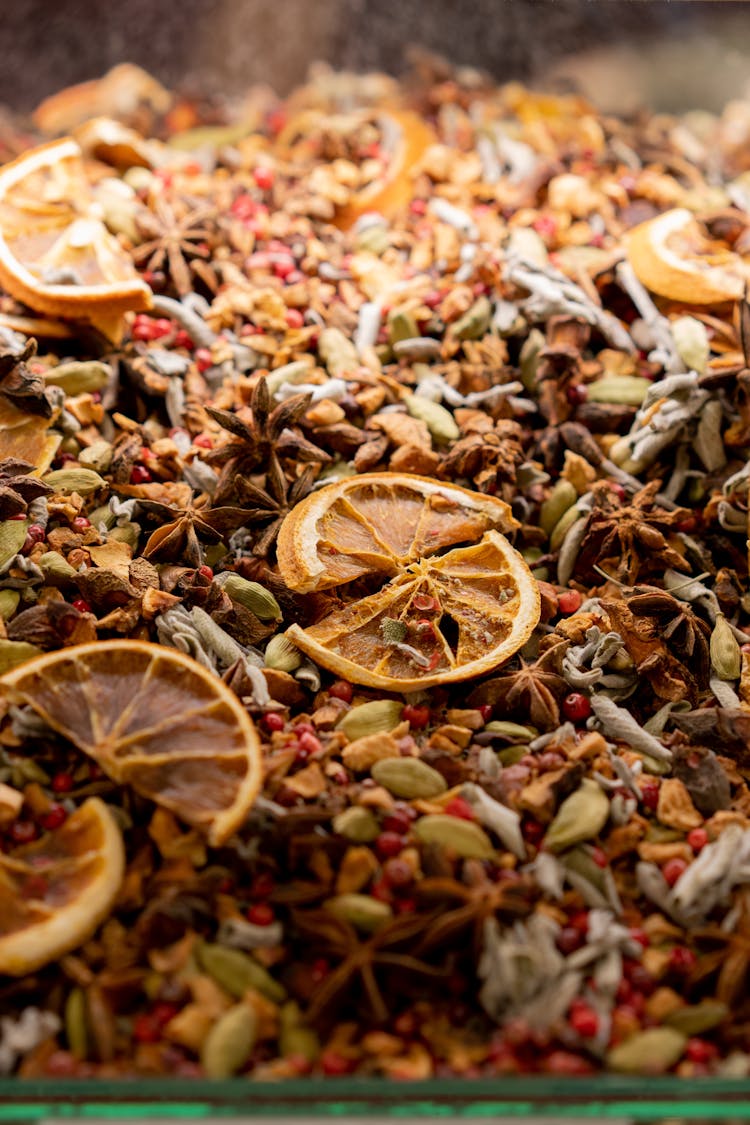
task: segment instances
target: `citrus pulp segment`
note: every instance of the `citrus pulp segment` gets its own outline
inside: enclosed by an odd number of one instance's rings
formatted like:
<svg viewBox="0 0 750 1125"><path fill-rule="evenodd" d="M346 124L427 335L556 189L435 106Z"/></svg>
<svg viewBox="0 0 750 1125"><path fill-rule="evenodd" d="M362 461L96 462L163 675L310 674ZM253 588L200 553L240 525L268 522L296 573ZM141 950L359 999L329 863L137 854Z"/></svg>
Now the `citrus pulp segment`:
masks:
<svg viewBox="0 0 750 1125"><path fill-rule="evenodd" d="M0 688L9 698L26 704L52 728L97 762L114 781L129 786L205 832L212 845L222 844L241 824L261 785L261 751L254 725L235 695L216 675L177 650L136 640L104 640L51 652L23 664L0 679Z"/></svg>
<svg viewBox="0 0 750 1125"><path fill-rule="evenodd" d="M90 798L68 817L61 827L11 852L0 854L0 973L19 975L34 971L86 941L111 910L121 884L125 866L124 846L119 828L107 806L99 798Z"/></svg>

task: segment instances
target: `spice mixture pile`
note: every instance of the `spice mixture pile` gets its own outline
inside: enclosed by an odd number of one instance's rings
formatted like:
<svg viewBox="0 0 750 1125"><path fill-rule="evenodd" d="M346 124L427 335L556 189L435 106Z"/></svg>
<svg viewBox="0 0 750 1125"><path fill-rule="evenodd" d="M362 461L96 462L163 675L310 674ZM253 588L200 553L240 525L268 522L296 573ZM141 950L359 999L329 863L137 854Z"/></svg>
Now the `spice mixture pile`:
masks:
<svg viewBox="0 0 750 1125"><path fill-rule="evenodd" d="M389 1078L614 1072L742 1076L750 1074L750 588L747 559L750 426L750 103L731 103L721 116L603 118L577 97L547 97L425 60L405 83L322 71L284 103L262 88L234 108L175 97L132 67L44 103L31 124L1 120L2 156L24 175L0 173L0 669L9 683L44 654L117 639L189 654L196 684L222 682L257 728L263 785L234 834L207 833L171 799L168 778L137 786L116 753L81 752L83 713L56 724L6 690L0 730L0 923L34 939L58 907L90 911L77 947L25 968L0 957L0 1070L25 1077L382 1075ZM290 582L276 541L298 506L363 474L384 474L383 527L409 524L404 488L414 476L465 489L503 513L519 583L539 590L536 615L505 664L441 679L435 598L415 595L419 620L383 617L378 644L397 646L415 684L406 693L338 674L335 645L318 660L289 639L380 594L365 565L350 582ZM79 161L99 224L100 271L129 291L103 310L87 297L85 217L65 225L41 275L21 271L58 221L69 161ZM125 844L116 897L102 916L58 858L75 850L74 816L114 867ZM451 589L474 580L474 615L495 622L485 574L455 563ZM138 699L158 713L168 660L144 677ZM448 549L475 550L485 528L435 547L436 568ZM370 526L342 499L336 525ZM44 673L65 701L64 660ZM197 810L202 800L200 770L185 783ZM122 710L135 689L123 674ZM446 640L459 667L463 642Z"/></svg>

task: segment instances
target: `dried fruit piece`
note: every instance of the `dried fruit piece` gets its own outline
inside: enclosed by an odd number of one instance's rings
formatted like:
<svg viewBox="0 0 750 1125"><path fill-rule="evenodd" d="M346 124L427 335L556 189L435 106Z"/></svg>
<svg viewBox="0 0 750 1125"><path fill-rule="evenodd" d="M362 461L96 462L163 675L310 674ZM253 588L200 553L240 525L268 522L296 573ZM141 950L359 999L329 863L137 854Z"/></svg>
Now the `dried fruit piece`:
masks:
<svg viewBox="0 0 750 1125"><path fill-rule="evenodd" d="M99 798L90 798L58 828L31 843L0 855L0 972L16 976L31 972L56 959L88 939L102 920L108 915L119 889L124 870L125 856L120 830L107 806Z"/></svg>
<svg viewBox="0 0 750 1125"><path fill-rule="evenodd" d="M213 846L222 843L239 827L256 795L261 782L261 751L254 725L236 697L217 676L177 650L134 640L104 640L51 652L20 666L0 679L0 691L13 701L25 703L52 728L96 761L118 783L128 785L205 832Z"/></svg>
<svg viewBox="0 0 750 1125"><path fill-rule="evenodd" d="M78 145L69 138L39 146L4 166L0 172L0 282L18 300L40 312L56 316L88 320L113 335L120 318L125 311L150 308L152 300L151 290L138 275L130 258L98 216Z"/></svg>

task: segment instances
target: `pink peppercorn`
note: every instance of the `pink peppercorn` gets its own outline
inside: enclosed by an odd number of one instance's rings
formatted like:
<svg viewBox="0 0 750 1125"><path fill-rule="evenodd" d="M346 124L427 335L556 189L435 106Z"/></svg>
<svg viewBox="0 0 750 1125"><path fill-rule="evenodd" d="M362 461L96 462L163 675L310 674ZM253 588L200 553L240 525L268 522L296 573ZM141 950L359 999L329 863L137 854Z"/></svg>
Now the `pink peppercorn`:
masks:
<svg viewBox="0 0 750 1125"><path fill-rule="evenodd" d="M562 708L564 716L568 721L575 723L581 723L587 720L592 713L590 701L588 697L579 692L573 692L564 698Z"/></svg>
<svg viewBox="0 0 750 1125"><path fill-rule="evenodd" d="M463 798L458 796L453 798L445 805L443 810L445 814L466 820L475 820L475 815L471 805Z"/></svg>
<svg viewBox="0 0 750 1125"><path fill-rule="evenodd" d="M353 697L353 687L350 683L340 680L335 682L328 688L328 693L331 697L339 699L346 703L350 703Z"/></svg>
<svg viewBox="0 0 750 1125"><path fill-rule="evenodd" d="M140 484L152 482L152 476L148 469L141 465L134 465L130 474L130 483L135 485Z"/></svg>
<svg viewBox="0 0 750 1125"><path fill-rule="evenodd" d="M73 519L71 526L72 530L77 533L83 533L91 527L91 522L85 517L80 516Z"/></svg>
<svg viewBox="0 0 750 1125"><path fill-rule="evenodd" d="M398 855L402 850L404 845L402 836L396 832L382 831L375 841L375 850L380 858L385 859Z"/></svg>
<svg viewBox="0 0 750 1125"><path fill-rule="evenodd" d="M662 868L662 872L666 881L670 887L675 885L678 880L688 867L688 863L680 857L676 857L667 861Z"/></svg>
<svg viewBox="0 0 750 1125"><path fill-rule="evenodd" d="M312 733L306 732L299 737L299 747L308 754L314 754L322 751L322 744L318 738Z"/></svg>
<svg viewBox="0 0 750 1125"><path fill-rule="evenodd" d="M265 729L270 733L277 732L283 730L285 726L285 722L283 718L280 714L272 712L264 715L261 721Z"/></svg>
<svg viewBox="0 0 750 1125"><path fill-rule="evenodd" d="M68 772L59 772L52 776L51 785L54 792L59 793L65 793L70 791L74 786L74 777Z"/></svg>
<svg viewBox="0 0 750 1125"><path fill-rule="evenodd" d="M590 1038L596 1035L598 1030L599 1022L596 1012L586 1003L576 1001L571 1007L569 1018L570 1026L581 1036L585 1038Z"/></svg>
<svg viewBox="0 0 750 1125"><path fill-rule="evenodd" d="M246 912L246 917L248 921L255 925L262 926L267 926L272 924L275 920L275 914L272 907L266 903L262 902L251 905Z"/></svg>
<svg viewBox="0 0 750 1125"><path fill-rule="evenodd" d="M691 830L687 836L687 841L692 850L697 853L701 851L705 847L708 842L708 832L702 827Z"/></svg>
<svg viewBox="0 0 750 1125"><path fill-rule="evenodd" d="M640 788L642 801L645 806L653 811L657 809L658 805L660 785L656 782L642 782Z"/></svg>
<svg viewBox="0 0 750 1125"><path fill-rule="evenodd" d="M694 968L697 961L696 953L686 947L676 946L671 950L669 965L675 971L681 973L688 973Z"/></svg>
<svg viewBox="0 0 750 1125"><path fill-rule="evenodd" d="M582 596L577 590L565 590L558 595L558 606L559 612L565 615L570 615L575 613L579 610L582 603Z"/></svg>
<svg viewBox="0 0 750 1125"><path fill-rule="evenodd" d="M395 834L402 836L407 834L411 827L411 819L405 811L397 809L393 809L383 820L383 827L384 833Z"/></svg>
<svg viewBox="0 0 750 1125"><path fill-rule="evenodd" d="M45 815L41 816L41 823L43 828L48 831L52 831L60 827L65 821L68 815L66 809L61 805L57 804L53 804Z"/></svg>
<svg viewBox="0 0 750 1125"><path fill-rule="evenodd" d="M253 175L256 185L263 191L270 190L273 186L275 178L274 169L266 165L259 165L254 170Z"/></svg>
<svg viewBox="0 0 750 1125"><path fill-rule="evenodd" d="M301 329L304 325L304 316L298 309L290 308L285 312L285 322L290 329Z"/></svg>
<svg viewBox="0 0 750 1125"><path fill-rule="evenodd" d="M91 606L84 598L77 598L71 603L74 609L81 613L91 613Z"/></svg>
<svg viewBox="0 0 750 1125"><path fill-rule="evenodd" d="M409 722L412 729L423 729L428 725L430 717L430 710L428 706L407 705L403 709L401 716L402 720Z"/></svg>

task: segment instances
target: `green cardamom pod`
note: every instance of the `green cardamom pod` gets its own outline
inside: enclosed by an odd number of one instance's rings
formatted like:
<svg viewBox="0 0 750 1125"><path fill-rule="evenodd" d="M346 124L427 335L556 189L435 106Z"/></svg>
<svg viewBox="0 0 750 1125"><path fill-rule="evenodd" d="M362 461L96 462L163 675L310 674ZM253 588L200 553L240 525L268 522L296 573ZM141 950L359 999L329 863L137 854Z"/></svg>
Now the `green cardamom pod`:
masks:
<svg viewBox="0 0 750 1125"><path fill-rule="evenodd" d="M492 305L488 298L483 295L468 309L466 313L452 324L452 334L457 338L463 340L479 339L488 331L492 316Z"/></svg>
<svg viewBox="0 0 750 1125"><path fill-rule="evenodd" d="M0 675L21 664L41 654L42 650L35 645L20 641L13 641L5 639L0 639Z"/></svg>
<svg viewBox="0 0 750 1125"><path fill-rule="evenodd" d="M390 240L388 229L384 224L377 223L357 233L355 245L357 250L371 253L379 257L389 248Z"/></svg>
<svg viewBox="0 0 750 1125"><path fill-rule="evenodd" d="M738 679L741 671L741 652L739 644L724 614L719 612L710 638L710 657L712 668L719 679L729 681Z"/></svg>
<svg viewBox="0 0 750 1125"><path fill-rule="evenodd" d="M25 520L0 521L0 566L4 565L19 553L25 542L29 523Z"/></svg>
<svg viewBox="0 0 750 1125"><path fill-rule="evenodd" d="M393 917L393 913L389 904L366 894L346 893L332 897L324 902L325 909L338 918L348 922L357 929L367 933L374 933Z"/></svg>
<svg viewBox="0 0 750 1125"><path fill-rule="evenodd" d="M215 579L218 583L231 598L253 613L262 620L281 620L282 614L278 602L272 593L259 583L248 580L233 572L226 572Z"/></svg>
<svg viewBox="0 0 750 1125"><path fill-rule="evenodd" d="M668 1014L664 1020L667 1025L690 1037L703 1034L721 1024L729 1016L729 1010L726 1004L717 1000L707 999L693 1005L685 1005Z"/></svg>
<svg viewBox="0 0 750 1125"><path fill-rule="evenodd" d="M198 950L198 960L200 965L215 981L231 995L239 1000L251 987L273 1002L279 1003L286 998L286 991L260 964L242 951L215 944L202 944Z"/></svg>
<svg viewBox="0 0 750 1125"><path fill-rule="evenodd" d="M299 1005L294 1001L289 1001L281 1006L279 1013L279 1042L280 1054L284 1057L299 1055L313 1062L318 1058L321 1049L319 1038L312 1028L305 1025Z"/></svg>
<svg viewBox="0 0 750 1125"><path fill-rule="evenodd" d="M460 430L452 414L445 407L421 395L413 394L408 397L405 403L408 413L413 417L425 423L432 437L440 444L446 444L457 439L460 435Z"/></svg>
<svg viewBox="0 0 750 1125"><path fill-rule="evenodd" d="M379 759L371 768L371 775L379 785L383 786L394 795L406 799L427 799L438 795L446 791L448 786L442 774L418 758L411 757Z"/></svg>
<svg viewBox="0 0 750 1125"><path fill-rule="evenodd" d="M61 364L44 372L45 383L61 387L67 395L76 395L87 392L94 392L102 389L112 376L112 369L109 365L99 361L77 361Z"/></svg>
<svg viewBox="0 0 750 1125"><path fill-rule="evenodd" d="M538 731L533 727L519 724L504 720L492 720L485 725L484 730L505 738L510 742L521 743L528 743L537 737Z"/></svg>
<svg viewBox="0 0 750 1125"><path fill-rule="evenodd" d="M88 1055L88 1040L86 998L83 989L77 987L72 989L67 998L64 1013L64 1026L70 1052L77 1060L85 1060Z"/></svg>
<svg viewBox="0 0 750 1125"><path fill-rule="evenodd" d="M77 572L58 551L50 551L45 553L36 561L43 573L46 581L51 584L64 584L77 576Z"/></svg>
<svg viewBox="0 0 750 1125"><path fill-rule="evenodd" d="M608 799L598 784L592 778L585 778L578 789L562 803L544 838L545 849L554 852L560 852L572 847L576 844L596 837L608 820L610 808Z"/></svg>
<svg viewBox="0 0 750 1125"><path fill-rule="evenodd" d="M461 858L490 859L494 854L493 844L486 832L477 823L446 814L428 814L415 821L413 832L422 843L437 844L450 849Z"/></svg>
<svg viewBox="0 0 750 1125"><path fill-rule="evenodd" d="M369 843L375 840L380 833L378 822L375 816L370 810L360 806L353 806L344 810L333 818L332 825L334 832L355 843Z"/></svg>
<svg viewBox="0 0 750 1125"><path fill-rule="evenodd" d="M0 617L4 620L9 620L15 612L18 606L20 599L20 591L11 589L4 589L0 591Z"/></svg>
<svg viewBox="0 0 750 1125"><path fill-rule="evenodd" d="M338 729L342 730L350 741L369 735L391 731L398 725L404 705L396 700L377 700L352 707L341 719L338 724Z"/></svg>
<svg viewBox="0 0 750 1125"><path fill-rule="evenodd" d="M96 508L90 512L88 517L92 525L97 529L103 522L108 529L115 527L117 517L108 505L104 505Z"/></svg>
<svg viewBox="0 0 750 1125"><path fill-rule="evenodd" d="M578 501L578 493L571 482L561 478L556 483L541 506L539 523L542 529L549 536L561 518Z"/></svg>
<svg viewBox="0 0 750 1125"><path fill-rule="evenodd" d="M321 332L318 342L318 352L330 375L334 377L342 377L355 371L359 365L359 358L355 347L351 340L340 330L336 328L326 328Z"/></svg>
<svg viewBox="0 0 750 1125"><path fill-rule="evenodd" d="M673 338L679 355L689 370L693 370L700 375L705 374L710 354L710 346L707 329L702 322L693 317L683 316L672 321L670 326Z"/></svg>
<svg viewBox="0 0 750 1125"><path fill-rule="evenodd" d="M46 474L43 479L45 483L49 485L58 493L71 493L76 492L82 496L89 495L105 485L104 479L92 469L81 468L75 468L55 470Z"/></svg>
<svg viewBox="0 0 750 1125"><path fill-rule="evenodd" d="M120 525L113 527L109 533L109 539L126 543L132 548L136 549L140 536L141 528L138 523L129 521Z"/></svg>
<svg viewBox="0 0 750 1125"><path fill-rule="evenodd" d="M390 343L394 344L403 340L414 338L420 335L417 323L413 315L409 312L398 310L394 310L389 314L388 321L388 330Z"/></svg>
<svg viewBox="0 0 750 1125"><path fill-rule="evenodd" d="M613 374L608 374L586 386L588 401L607 404L637 406L641 405L652 384L648 379L636 376Z"/></svg>
<svg viewBox="0 0 750 1125"><path fill-rule="evenodd" d="M112 462L114 450L112 444L104 440L96 440L89 446L82 449L78 458L81 464L85 466L101 472L105 472L109 470Z"/></svg>
<svg viewBox="0 0 750 1125"><path fill-rule="evenodd" d="M638 1074L661 1074L670 1069L681 1057L687 1043L687 1036L671 1027L661 1026L638 1032L623 1042L609 1050L606 1056L607 1067L615 1072Z"/></svg>
<svg viewBox="0 0 750 1125"><path fill-rule="evenodd" d="M264 656L266 666L273 669L291 673L300 667L302 660L302 655L293 643L283 634L276 634L268 643Z"/></svg>
<svg viewBox="0 0 750 1125"><path fill-rule="evenodd" d="M540 352L546 345L545 335L538 328L533 328L528 334L521 348L519 359L521 378L522 383L527 391L533 391L535 387Z"/></svg>
<svg viewBox="0 0 750 1125"><path fill-rule="evenodd" d="M569 530L581 516L581 511L577 504L567 509L553 529L550 536L550 550L554 552L560 548Z"/></svg>
<svg viewBox="0 0 750 1125"><path fill-rule="evenodd" d="M248 1061L254 1048L257 1036L257 1017L254 1010L248 1004L240 1003L223 1014L210 1030L201 1048L201 1062L206 1075L209 1079L226 1079L237 1073Z"/></svg>

